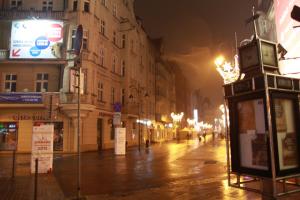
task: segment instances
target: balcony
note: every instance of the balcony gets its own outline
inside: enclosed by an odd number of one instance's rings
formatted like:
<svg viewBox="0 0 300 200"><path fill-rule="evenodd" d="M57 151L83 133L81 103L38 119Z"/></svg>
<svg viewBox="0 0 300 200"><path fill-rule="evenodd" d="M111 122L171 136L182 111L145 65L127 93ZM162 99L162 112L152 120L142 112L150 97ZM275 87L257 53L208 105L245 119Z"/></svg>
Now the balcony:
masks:
<svg viewBox="0 0 300 200"><path fill-rule="evenodd" d="M60 19L60 20L64 19L64 11L45 11L27 10L0 10L0 19L12 20L21 19L35 18L40 19Z"/></svg>
<svg viewBox="0 0 300 200"><path fill-rule="evenodd" d="M6 49L0 49L0 60L3 60L8 59L9 53L10 52Z"/></svg>

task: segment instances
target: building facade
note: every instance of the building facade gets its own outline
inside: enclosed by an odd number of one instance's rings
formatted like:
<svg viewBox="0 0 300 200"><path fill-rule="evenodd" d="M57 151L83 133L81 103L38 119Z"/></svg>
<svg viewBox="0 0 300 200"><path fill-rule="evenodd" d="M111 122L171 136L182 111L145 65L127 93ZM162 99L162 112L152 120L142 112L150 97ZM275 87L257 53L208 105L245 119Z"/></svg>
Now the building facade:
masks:
<svg viewBox="0 0 300 200"><path fill-rule="evenodd" d="M74 49L76 29L80 23L83 27L83 38L81 55L78 64L81 68L82 83L81 108L81 149L85 151L106 149L114 147L114 132L113 117L116 105L121 105L122 126L126 128L126 141L129 146L139 144L139 139L142 145L151 135L155 118L155 63L156 50L143 28L140 20L134 14L134 0L101 0L97 1L83 0L48 0L39 2L32 0L3 0L0 5L0 118L1 150L12 150L15 145L18 152L31 152L32 127L42 123L53 123L55 128L54 141L54 150L65 152L73 152L77 150L77 101L74 71ZM44 33L48 27L52 34L51 36L46 31L47 39L43 36L39 37L32 42L31 36ZM34 31L25 29L29 27L34 27ZM36 33L35 28L40 30ZM23 50L28 52L23 54ZM24 31L20 31L23 27Z"/></svg>

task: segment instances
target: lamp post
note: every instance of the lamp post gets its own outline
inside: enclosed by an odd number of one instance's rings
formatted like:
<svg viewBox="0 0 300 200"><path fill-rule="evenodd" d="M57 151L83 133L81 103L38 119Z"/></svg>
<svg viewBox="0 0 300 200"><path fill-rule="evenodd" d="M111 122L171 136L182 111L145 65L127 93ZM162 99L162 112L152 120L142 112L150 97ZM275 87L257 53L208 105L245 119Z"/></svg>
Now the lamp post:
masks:
<svg viewBox="0 0 300 200"><path fill-rule="evenodd" d="M172 111L171 116L173 120L174 125L176 133L177 141L179 141L179 134L177 129L178 127L178 123L179 125L181 121L184 115L184 114L183 112L179 113L175 113L173 112Z"/></svg>
<svg viewBox="0 0 300 200"><path fill-rule="evenodd" d="M238 55L234 55L234 67L230 62L226 62L224 57L220 56L217 58L215 60L216 69L222 77L224 82L224 84L228 84L244 78L244 74L240 74L239 64L238 59ZM230 165L229 146L229 135L228 126L229 124L227 116L228 115L227 106L226 100L224 98L224 106L219 108L224 114L225 120L224 118L225 130L226 145L227 165L227 176L230 177ZM228 183L230 186L230 178L228 178Z"/></svg>
<svg viewBox="0 0 300 200"><path fill-rule="evenodd" d="M141 118L142 104L142 97L148 98L149 96L148 94L143 87L138 86L138 87L132 85L132 86L128 87L132 90L134 90L136 91L136 95L138 100L137 102L138 110L138 121L137 119L138 127L138 146L139 152L141 149ZM129 100L130 98L132 102L133 100L135 95L131 94L129 96Z"/></svg>

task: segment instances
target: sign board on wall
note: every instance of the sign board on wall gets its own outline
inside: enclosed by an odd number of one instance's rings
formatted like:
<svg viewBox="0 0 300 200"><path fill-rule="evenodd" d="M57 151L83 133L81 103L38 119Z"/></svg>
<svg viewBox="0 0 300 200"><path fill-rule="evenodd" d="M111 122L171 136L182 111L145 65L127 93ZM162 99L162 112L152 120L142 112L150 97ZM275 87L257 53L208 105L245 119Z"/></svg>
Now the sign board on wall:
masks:
<svg viewBox="0 0 300 200"><path fill-rule="evenodd" d="M69 73L70 71L69 77L70 75L69 84L69 88L70 86L69 91L72 93L77 93L77 91L78 91L76 87L78 84L78 78L76 74L76 70L72 69L70 69ZM85 88L84 84L85 80L84 81L85 75L80 69L80 94L84 94L84 86Z"/></svg>
<svg viewBox="0 0 300 200"><path fill-rule="evenodd" d="M115 154L118 155L125 155L126 153L126 128L115 128Z"/></svg>
<svg viewBox="0 0 300 200"><path fill-rule="evenodd" d="M300 28L292 28L300 23L291 18L291 12L294 5L300 6L300 0L274 0L275 13L275 17L277 33L277 39L280 44L288 51L285 57L290 58L300 57L300 44L299 40L300 36ZM300 78L300 59L290 59L286 60L280 61L280 69L281 73L292 76Z"/></svg>
<svg viewBox="0 0 300 200"><path fill-rule="evenodd" d="M18 20L12 22L11 33L10 58L15 59L57 59L61 58L61 52L60 52L63 41L63 21L47 20Z"/></svg>
<svg viewBox="0 0 300 200"><path fill-rule="evenodd" d="M0 103L31 103L29 104L36 103L42 103L42 94L38 93L3 93L1 94L0 95Z"/></svg>
<svg viewBox="0 0 300 200"><path fill-rule="evenodd" d="M31 173L35 173L35 161L36 157L39 161L39 164L38 173L47 173L52 171L53 165L53 144L54 126L53 124L49 125L49 124L45 125L41 124L41 125L33 127L32 138L32 146L31 167Z"/></svg>

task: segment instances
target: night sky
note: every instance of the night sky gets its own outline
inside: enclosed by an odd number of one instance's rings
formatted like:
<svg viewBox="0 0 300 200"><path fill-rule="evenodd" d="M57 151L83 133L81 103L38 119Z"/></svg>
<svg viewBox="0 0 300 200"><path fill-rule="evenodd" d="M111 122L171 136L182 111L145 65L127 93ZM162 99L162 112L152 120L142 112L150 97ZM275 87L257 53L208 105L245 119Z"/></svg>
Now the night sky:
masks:
<svg viewBox="0 0 300 200"><path fill-rule="evenodd" d="M214 58L221 53L229 60L233 59L235 51L235 40L234 33L237 32L239 42L251 36L252 32L252 25L246 25L245 20L252 16L252 7L257 5L256 0L136 0L135 3L136 14L142 19L145 30L152 38L163 37L165 44L165 58L179 63L185 75L190 81L190 85L192 89L201 89L203 97L209 97L214 105L219 105L222 101L222 79L215 69L214 62Z"/></svg>

